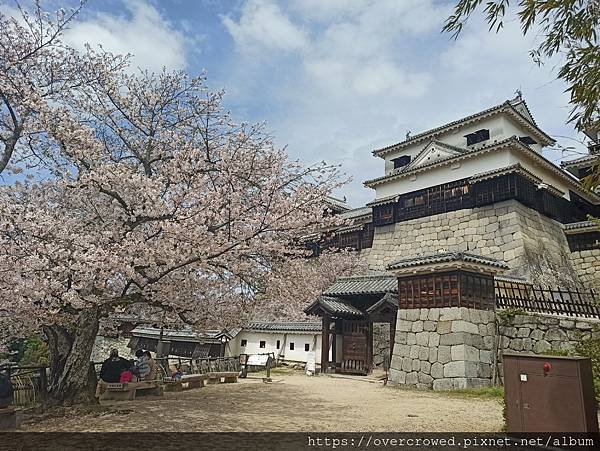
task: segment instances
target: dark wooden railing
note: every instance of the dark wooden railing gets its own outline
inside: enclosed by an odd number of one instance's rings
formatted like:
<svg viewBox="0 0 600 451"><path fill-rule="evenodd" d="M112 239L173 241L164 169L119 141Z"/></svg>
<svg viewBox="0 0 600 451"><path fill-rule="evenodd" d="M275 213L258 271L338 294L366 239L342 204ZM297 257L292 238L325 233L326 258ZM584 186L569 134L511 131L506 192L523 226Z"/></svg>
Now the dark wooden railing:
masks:
<svg viewBox="0 0 600 451"><path fill-rule="evenodd" d="M47 394L47 366L16 366L6 365L0 367L0 371L6 372L10 376L14 391L12 405L23 407L33 407L42 404L46 398Z"/></svg>
<svg viewBox="0 0 600 451"><path fill-rule="evenodd" d="M538 287L523 283L509 283L496 280L495 287L496 308L516 308L531 312L593 318L600 318L600 300L594 291L567 290Z"/></svg>

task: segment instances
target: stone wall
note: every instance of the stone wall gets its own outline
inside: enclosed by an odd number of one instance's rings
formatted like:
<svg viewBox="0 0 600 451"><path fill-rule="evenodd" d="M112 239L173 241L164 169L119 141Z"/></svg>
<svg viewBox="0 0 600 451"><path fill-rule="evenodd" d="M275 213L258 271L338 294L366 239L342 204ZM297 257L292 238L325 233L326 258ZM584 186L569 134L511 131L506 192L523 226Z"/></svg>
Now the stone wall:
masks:
<svg viewBox="0 0 600 451"><path fill-rule="evenodd" d="M133 358L132 350L127 347L130 339L121 337L117 338L100 336L97 336L92 350L91 359L94 362L100 362L108 358L110 350L116 347L119 351L119 355L125 358Z"/></svg>
<svg viewBox="0 0 600 451"><path fill-rule="evenodd" d="M388 382L425 389L443 390L485 386L491 384L494 359L498 358L498 374L502 375L501 353L505 351L532 354L544 354L550 351L567 351L572 349L580 339L600 338L600 320L539 314L511 314L508 310L495 312L453 307L436 309L403 309L398 311L397 319L396 338Z"/></svg>
<svg viewBox="0 0 600 451"><path fill-rule="evenodd" d="M398 259L443 251L467 251L494 258L505 262L511 267L507 274L527 278L537 283L568 288L582 285L577 276L581 271L576 271L570 256L570 252L561 224L544 216L514 200L510 200L483 207L455 211L397 223L376 228L372 247L361 252L373 271L383 271L388 264Z"/></svg>
<svg viewBox="0 0 600 451"><path fill-rule="evenodd" d="M577 251L571 253L571 260L579 279L586 289L594 289L598 293L600 293L600 249L595 249L591 250Z"/></svg>
<svg viewBox="0 0 600 451"><path fill-rule="evenodd" d="M389 383L406 385L424 389L431 388L438 390L457 389L490 385L491 381L495 328L494 312L465 308L450 307L435 309L402 309L398 310L395 344L389 376Z"/></svg>
<svg viewBox="0 0 600 451"><path fill-rule="evenodd" d="M600 320L594 319L576 318L538 314L529 314L508 316L500 311L498 315L498 328L500 337L499 344L499 353L505 351L532 354L544 354L550 351L567 351L573 348L579 340L593 338L600 338Z"/></svg>

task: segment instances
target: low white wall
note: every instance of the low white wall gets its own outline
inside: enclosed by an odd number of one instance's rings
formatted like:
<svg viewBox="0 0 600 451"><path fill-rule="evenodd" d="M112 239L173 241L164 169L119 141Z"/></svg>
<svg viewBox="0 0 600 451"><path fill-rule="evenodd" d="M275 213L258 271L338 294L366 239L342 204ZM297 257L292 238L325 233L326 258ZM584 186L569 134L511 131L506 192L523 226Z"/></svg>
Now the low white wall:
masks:
<svg viewBox="0 0 600 451"><path fill-rule="evenodd" d="M226 355L230 356L242 354L242 353L249 354L274 353L280 360L294 362L301 362L306 363L307 359L307 352L315 352L316 358L316 363L320 363L321 347L321 333L278 333L254 331L242 331L232 340L228 344L226 351ZM260 345L261 341L265 341L265 347L261 349ZM290 349L290 343L294 343L294 350ZM246 346L242 346L242 340L246 340ZM309 351L304 350L307 343ZM279 339L279 348L276 346Z"/></svg>

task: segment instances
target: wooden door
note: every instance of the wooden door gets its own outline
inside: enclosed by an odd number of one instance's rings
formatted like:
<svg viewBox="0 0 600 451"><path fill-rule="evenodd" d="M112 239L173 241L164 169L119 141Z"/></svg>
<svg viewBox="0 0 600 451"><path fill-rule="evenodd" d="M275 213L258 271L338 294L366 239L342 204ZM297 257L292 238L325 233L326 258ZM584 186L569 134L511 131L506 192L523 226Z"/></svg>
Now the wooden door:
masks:
<svg viewBox="0 0 600 451"><path fill-rule="evenodd" d="M369 370L369 351L368 353L369 324L367 321L343 320L342 325L342 359L340 373L361 374L367 374Z"/></svg>

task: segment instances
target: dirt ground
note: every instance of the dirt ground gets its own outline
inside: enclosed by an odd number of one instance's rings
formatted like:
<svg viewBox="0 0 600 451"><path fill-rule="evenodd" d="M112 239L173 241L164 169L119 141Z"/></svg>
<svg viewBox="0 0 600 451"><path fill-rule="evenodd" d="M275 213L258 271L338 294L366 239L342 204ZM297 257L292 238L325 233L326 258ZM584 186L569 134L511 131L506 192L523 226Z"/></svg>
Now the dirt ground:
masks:
<svg viewBox="0 0 600 451"><path fill-rule="evenodd" d="M310 376L296 374L274 375L272 384L263 383L259 377L240 379L238 383L214 385L177 393L166 393L162 398L150 396L139 397L134 401L119 401L109 405L73 409L42 415L27 417L21 429L25 431L134 431L157 432L210 431L282 432L287 431L405 431L484 432L499 431L503 424L501 404L495 399L468 398L439 393L401 389L359 379L324 376Z"/></svg>

